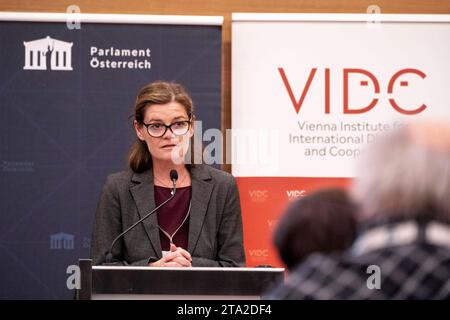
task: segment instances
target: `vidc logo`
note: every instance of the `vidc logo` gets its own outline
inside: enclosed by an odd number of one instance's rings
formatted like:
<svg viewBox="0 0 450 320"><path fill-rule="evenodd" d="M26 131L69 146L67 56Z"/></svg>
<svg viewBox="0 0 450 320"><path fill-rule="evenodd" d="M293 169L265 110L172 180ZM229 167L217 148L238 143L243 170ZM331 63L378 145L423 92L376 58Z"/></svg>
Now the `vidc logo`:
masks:
<svg viewBox="0 0 450 320"><path fill-rule="evenodd" d="M25 70L49 70L47 69L62 71L69 71L73 70L71 63L72 42L67 42L51 38L48 36L41 39L25 42L24 41L25 51L25 64L23 68Z"/></svg>

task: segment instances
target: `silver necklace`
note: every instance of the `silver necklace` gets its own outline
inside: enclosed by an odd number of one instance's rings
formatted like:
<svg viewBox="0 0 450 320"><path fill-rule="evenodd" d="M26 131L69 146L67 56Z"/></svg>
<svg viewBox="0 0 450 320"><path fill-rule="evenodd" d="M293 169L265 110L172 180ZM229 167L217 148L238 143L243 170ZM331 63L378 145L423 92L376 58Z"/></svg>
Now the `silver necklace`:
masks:
<svg viewBox="0 0 450 320"><path fill-rule="evenodd" d="M167 186L167 184L162 180L155 175L154 176L155 180L160 182L163 186L168 188L172 188L172 185ZM189 174L187 174L178 182L181 184L186 179Z"/></svg>
<svg viewBox="0 0 450 320"><path fill-rule="evenodd" d="M191 200L189 203L189 207L185 217L181 223L176 229L172 235L171 235L168 233L162 228L161 228L158 223L158 227L167 238L169 239L171 245L172 243L173 245L173 238L182 226L183 226L190 214L191 206Z"/></svg>

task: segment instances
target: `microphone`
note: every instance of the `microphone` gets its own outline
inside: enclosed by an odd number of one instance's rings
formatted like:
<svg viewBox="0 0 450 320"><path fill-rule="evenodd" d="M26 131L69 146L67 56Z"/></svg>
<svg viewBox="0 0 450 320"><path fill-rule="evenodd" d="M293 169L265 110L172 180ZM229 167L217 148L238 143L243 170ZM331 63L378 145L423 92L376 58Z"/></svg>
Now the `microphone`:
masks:
<svg viewBox="0 0 450 320"><path fill-rule="evenodd" d="M113 256L112 251L117 241L134 228L146 219L156 211L163 206L172 199L173 199L176 193L176 182L178 179L178 174L176 170L171 170L170 173L170 178L173 184L173 187L171 192L171 196L162 203L136 222L121 233L114 239L111 245L109 250L105 253L105 263L107 264L111 264L113 259Z"/></svg>
<svg viewBox="0 0 450 320"><path fill-rule="evenodd" d="M173 169L173 170L170 171L170 178L173 183L173 190L171 192L172 197L175 194L176 190L176 182L178 179L178 175L177 171Z"/></svg>

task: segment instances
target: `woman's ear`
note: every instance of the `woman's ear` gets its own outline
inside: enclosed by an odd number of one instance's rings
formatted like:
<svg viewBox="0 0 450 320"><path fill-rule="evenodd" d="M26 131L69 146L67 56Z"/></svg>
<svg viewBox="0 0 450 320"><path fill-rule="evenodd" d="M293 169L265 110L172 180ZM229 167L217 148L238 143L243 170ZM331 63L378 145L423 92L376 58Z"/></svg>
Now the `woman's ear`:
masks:
<svg viewBox="0 0 450 320"><path fill-rule="evenodd" d="M136 121L135 119L133 123L136 133L137 136L141 141L145 141L144 130L143 131L144 126Z"/></svg>

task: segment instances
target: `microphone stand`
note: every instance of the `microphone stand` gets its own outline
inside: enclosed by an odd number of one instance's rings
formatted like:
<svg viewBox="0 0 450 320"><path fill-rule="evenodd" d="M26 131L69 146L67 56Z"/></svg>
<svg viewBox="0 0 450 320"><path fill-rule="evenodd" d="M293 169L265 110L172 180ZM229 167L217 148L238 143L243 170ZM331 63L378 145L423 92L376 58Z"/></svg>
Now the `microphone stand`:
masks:
<svg viewBox="0 0 450 320"><path fill-rule="evenodd" d="M117 241L143 221L168 202L175 197L176 191L176 182L178 178L178 174L175 170L171 170L170 175L170 177L173 183L173 186L172 195L166 200L154 209L139 220L125 230L116 237L113 241L109 249L105 254L105 263L102 265L109 265L107 264L115 265L115 260L113 263L113 256L112 251L114 246L117 242Z"/></svg>

